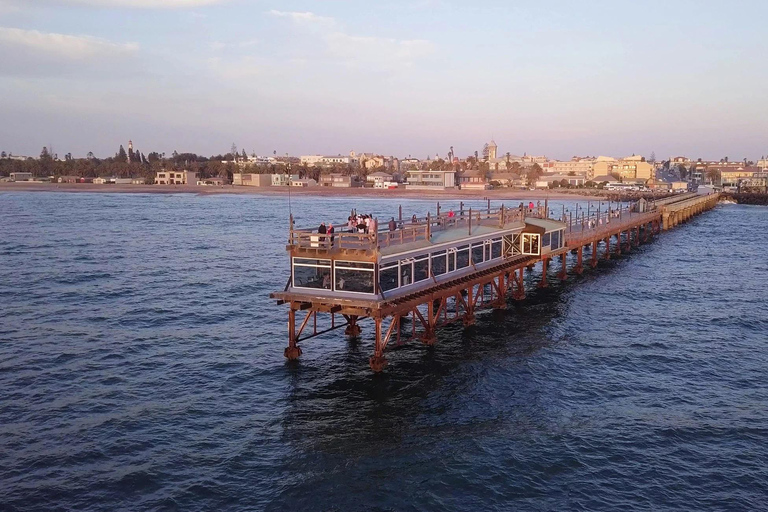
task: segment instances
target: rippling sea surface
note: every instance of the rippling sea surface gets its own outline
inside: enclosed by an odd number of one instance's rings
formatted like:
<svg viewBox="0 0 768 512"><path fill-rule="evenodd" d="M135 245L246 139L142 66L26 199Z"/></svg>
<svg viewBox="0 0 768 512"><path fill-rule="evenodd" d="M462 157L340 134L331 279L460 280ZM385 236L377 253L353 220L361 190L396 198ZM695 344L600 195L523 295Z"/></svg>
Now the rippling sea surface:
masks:
<svg viewBox="0 0 768 512"><path fill-rule="evenodd" d="M768 208L723 205L624 255L530 296L502 311L482 313L474 327L453 326L440 331L434 351L415 343L388 352L388 372L377 377L369 371L372 325L363 323L363 339L351 345L339 330L306 343L298 366L284 361L287 311L268 300L268 292L284 288L288 273L286 244L288 202L286 197L103 194L1 193L0 212L0 510L322 510L768 510ZM300 225L345 218L351 206L388 218L397 211L397 201L304 198L291 204ZM424 214L432 203L403 200L404 212Z"/></svg>

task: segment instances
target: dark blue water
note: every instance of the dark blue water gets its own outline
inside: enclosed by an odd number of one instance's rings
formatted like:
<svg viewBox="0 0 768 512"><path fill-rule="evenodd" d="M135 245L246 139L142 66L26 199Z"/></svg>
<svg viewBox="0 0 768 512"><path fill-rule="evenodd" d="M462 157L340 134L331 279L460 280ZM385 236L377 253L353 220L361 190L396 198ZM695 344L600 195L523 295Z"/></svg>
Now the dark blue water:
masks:
<svg viewBox="0 0 768 512"><path fill-rule="evenodd" d="M286 311L268 300L268 292L282 288L287 278L287 198L176 195L0 193L0 508L6 510L768 510L768 258L768 208L729 205L718 207L631 253L552 287L504 310L479 315L476 327L441 329L435 351L414 343L389 352L387 374L373 377L366 362L372 350L369 324L360 343L349 344L338 331L306 343L300 365L285 364ZM310 224L345 217L350 201L294 198L293 212ZM351 206L383 215L396 211L397 203L356 199ZM429 202L403 202L406 213L426 212Z"/></svg>

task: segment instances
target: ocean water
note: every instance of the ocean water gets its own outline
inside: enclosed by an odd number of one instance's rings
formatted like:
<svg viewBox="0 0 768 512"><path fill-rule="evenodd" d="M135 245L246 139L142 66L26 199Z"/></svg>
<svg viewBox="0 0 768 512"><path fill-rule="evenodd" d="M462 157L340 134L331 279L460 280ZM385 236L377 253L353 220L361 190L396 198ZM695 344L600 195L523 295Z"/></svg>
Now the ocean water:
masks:
<svg viewBox="0 0 768 512"><path fill-rule="evenodd" d="M372 352L371 324L363 324L363 339L350 344L338 330L306 343L300 364L285 363L287 311L268 299L269 292L283 288L289 274L285 249L289 206L287 197L36 193L1 193L0 206L0 510L336 510L340 511L593 510L768 510L768 240L768 208L724 204L632 251L539 292L503 310L481 313L474 327L452 326L440 331L433 351L415 342L389 352L386 374L373 376L366 361ZM387 218L397 213L397 201L303 198L289 205L300 225L344 218L352 206ZM425 213L431 202L403 201L404 213Z"/></svg>

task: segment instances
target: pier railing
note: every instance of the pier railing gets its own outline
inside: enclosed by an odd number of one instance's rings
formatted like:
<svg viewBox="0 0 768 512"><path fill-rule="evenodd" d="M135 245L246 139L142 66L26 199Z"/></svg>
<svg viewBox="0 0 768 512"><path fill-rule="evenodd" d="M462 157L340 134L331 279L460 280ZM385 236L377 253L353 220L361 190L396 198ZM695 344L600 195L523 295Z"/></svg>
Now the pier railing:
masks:
<svg viewBox="0 0 768 512"><path fill-rule="evenodd" d="M291 228L289 236L289 246L305 249L311 249L319 252L337 250L368 250L381 249L416 242L430 240L433 234L446 230L466 229L469 237L478 226L493 226L501 228L508 224L524 222L526 217L546 218L546 208L542 206L531 208L520 207L511 209L503 206L497 209L463 210L456 212L443 212L439 214L394 221L393 230L388 223L382 224L374 219L366 232L360 233L355 227L353 232L349 232L346 224L332 234L321 234L316 230Z"/></svg>
<svg viewBox="0 0 768 512"><path fill-rule="evenodd" d="M609 202L607 209L602 209L602 201L597 208L584 208L577 205L576 211L564 210L561 220L568 225L567 233L577 233L604 229L608 231L615 229L616 225L632 219L639 215L643 215L654 212L660 213L663 207L676 207L681 204L687 204L698 197L693 193L687 193L655 200L646 201L644 211L638 211L638 202L627 205L619 203L615 206Z"/></svg>
<svg viewBox="0 0 768 512"><path fill-rule="evenodd" d="M455 212L441 213L433 216L429 214L425 217L413 217L409 220L394 220L393 230L388 223L379 225L378 240L378 248L384 248L416 241L429 240L433 234L446 230L461 229L467 229L467 234L471 236L472 230L480 226L496 226L501 228L508 224L523 222L526 217L539 217L544 215L544 208L540 207L532 209L520 208L508 209L503 206L497 209L470 210L462 210Z"/></svg>

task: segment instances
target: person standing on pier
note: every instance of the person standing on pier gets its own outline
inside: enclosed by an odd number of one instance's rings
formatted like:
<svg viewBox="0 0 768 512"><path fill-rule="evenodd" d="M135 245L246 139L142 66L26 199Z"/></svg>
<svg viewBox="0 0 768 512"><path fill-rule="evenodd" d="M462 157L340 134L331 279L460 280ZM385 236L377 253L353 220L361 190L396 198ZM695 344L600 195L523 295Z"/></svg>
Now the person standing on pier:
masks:
<svg viewBox="0 0 768 512"><path fill-rule="evenodd" d="M324 246L326 239L327 228L324 222L321 222L321 223L318 229L318 234L320 234L319 240Z"/></svg>
<svg viewBox="0 0 768 512"><path fill-rule="evenodd" d="M333 226L331 222L330 224L329 222L327 232L330 237L330 244L331 248L333 247L334 239L334 231L335 231Z"/></svg>
<svg viewBox="0 0 768 512"><path fill-rule="evenodd" d="M389 230L390 231L396 231L397 227L397 224L393 217L392 217L388 224Z"/></svg>

